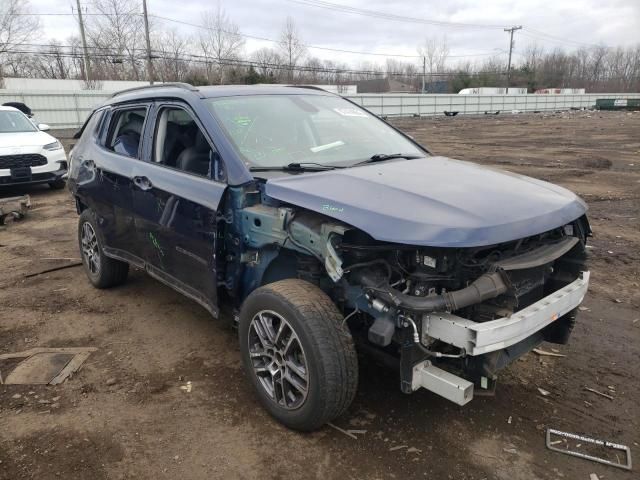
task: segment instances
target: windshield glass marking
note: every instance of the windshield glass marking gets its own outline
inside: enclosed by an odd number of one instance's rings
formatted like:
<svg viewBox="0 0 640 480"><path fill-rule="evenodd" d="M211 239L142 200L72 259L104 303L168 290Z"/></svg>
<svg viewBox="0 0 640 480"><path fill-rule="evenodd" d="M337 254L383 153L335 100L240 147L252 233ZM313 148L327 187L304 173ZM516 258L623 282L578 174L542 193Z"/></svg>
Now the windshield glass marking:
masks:
<svg viewBox="0 0 640 480"><path fill-rule="evenodd" d="M331 143L314 147L310 147L310 151L314 153L320 152L324 150L327 150L333 148L339 147L345 145L344 142L339 140Z"/></svg>
<svg viewBox="0 0 640 480"><path fill-rule="evenodd" d="M372 115L340 97L327 95L283 95L254 95L212 98L206 100L207 105L218 120L235 149L249 166L265 168L282 167L294 163L302 164L312 163L330 167L354 165L382 152L402 152L408 155L422 157L427 154L392 128Z"/></svg>

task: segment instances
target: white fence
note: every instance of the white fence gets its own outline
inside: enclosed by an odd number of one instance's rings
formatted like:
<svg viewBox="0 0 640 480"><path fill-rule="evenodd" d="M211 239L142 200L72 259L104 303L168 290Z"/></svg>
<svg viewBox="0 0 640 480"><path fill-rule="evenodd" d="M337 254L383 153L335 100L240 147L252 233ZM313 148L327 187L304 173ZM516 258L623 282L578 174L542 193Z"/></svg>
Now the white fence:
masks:
<svg viewBox="0 0 640 480"><path fill-rule="evenodd" d="M81 126L93 109L110 97L111 93L85 91L77 92L52 92L42 91L20 92L5 90L0 90L0 104L11 101L23 102L31 108L37 121L41 123L47 123L53 128L75 128Z"/></svg>
<svg viewBox="0 0 640 480"><path fill-rule="evenodd" d="M509 113L513 111L524 112L567 110L574 108L590 108L595 106L596 99L611 98L640 98L640 93L612 94L551 95L539 94L513 95L467 95L445 94L414 95L406 94L401 95L391 94L364 94L346 97L380 116L425 116L442 114L444 112L457 112L461 114L482 114L486 112L496 112Z"/></svg>
<svg viewBox="0 0 640 480"><path fill-rule="evenodd" d="M620 94L552 95L535 94L521 95L468 95L446 94L372 94L346 95L345 97L366 108L375 114L382 116L418 116L441 115L444 111L455 112L462 114L482 114L486 112L498 112L509 113L513 111L526 112L566 110L573 108L590 108L595 106L596 99L605 98L640 98L640 93ZM81 125L91 110L111 96L110 93L86 91L70 92L46 92L40 91L22 92L6 90L0 90L0 104L9 101L18 101L26 103L33 111L38 122L50 124L53 128L74 128Z"/></svg>

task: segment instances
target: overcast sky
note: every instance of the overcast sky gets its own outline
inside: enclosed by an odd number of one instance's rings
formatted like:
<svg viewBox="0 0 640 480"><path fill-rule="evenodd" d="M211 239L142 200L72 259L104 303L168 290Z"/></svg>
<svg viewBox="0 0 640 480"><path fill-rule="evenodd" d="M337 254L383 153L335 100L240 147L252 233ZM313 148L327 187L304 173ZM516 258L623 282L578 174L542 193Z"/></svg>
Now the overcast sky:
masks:
<svg viewBox="0 0 640 480"><path fill-rule="evenodd" d="M331 0L333 3L409 17L452 22L506 26L522 24L525 28L515 33L515 54L521 52L526 45L535 43L548 49L560 47L570 50L577 48L582 44L602 44L610 46L640 44L640 0L406 0L402 1L378 0ZM452 56L471 56L452 59L482 60L484 55L504 55L508 47L508 34L499 28L440 27L353 14L305 5L289 0L220 0L228 17L238 25L242 33L262 37L277 39L287 15L293 17L305 44L323 47L399 55L416 55L416 47L427 37L441 37L446 35ZM215 0L147 0L149 13L196 24L200 23L202 11L215 7ZM41 17L44 28L43 43L52 37L63 41L70 36L77 35L77 24L73 17L50 17ZM366 55L344 54L316 49L308 49L316 57L344 61L356 65L361 62L384 62L384 57ZM76 0L31 0L32 10L39 13L69 13ZM173 28L186 35L197 35L197 29L156 19L164 27ZM247 39L246 50L250 51L263 46L276 46L272 43ZM81 0L87 11L91 11L91 0ZM543 37L540 32L557 38Z"/></svg>

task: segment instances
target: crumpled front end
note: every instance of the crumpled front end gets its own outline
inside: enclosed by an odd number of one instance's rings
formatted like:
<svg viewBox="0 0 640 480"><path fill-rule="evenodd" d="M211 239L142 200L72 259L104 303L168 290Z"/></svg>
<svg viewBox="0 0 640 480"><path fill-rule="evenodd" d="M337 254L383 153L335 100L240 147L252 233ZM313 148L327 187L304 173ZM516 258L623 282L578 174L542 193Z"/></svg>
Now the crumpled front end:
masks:
<svg viewBox="0 0 640 480"><path fill-rule="evenodd" d="M468 402L476 389L492 392L499 370L543 341L566 343L575 322L577 308L586 293L589 277L586 265L586 240L592 234L585 215L538 234L485 246L459 247L425 246L382 241L360 229L336 219L268 197L262 183L257 185L230 189L230 198L220 219L228 224L224 238L225 265L220 283L238 306L256 287L287 278L299 278L315 284L328 294L342 312L359 350L399 369L402 391L409 393L424 387L460 404Z"/></svg>
<svg viewBox="0 0 640 480"><path fill-rule="evenodd" d="M591 233L585 216L574 222L531 237L492 246L462 249L448 248L422 248L399 245L384 245L374 241L368 245L349 243L346 235L341 247L349 284L361 286L363 292L352 294L355 308L371 317L365 328L368 341L385 353L399 355L402 391L408 393L425 387L461 405L471 400L474 389L493 391L498 371L543 341L566 344L575 322L577 309L588 289L589 273L586 268L585 240Z"/></svg>

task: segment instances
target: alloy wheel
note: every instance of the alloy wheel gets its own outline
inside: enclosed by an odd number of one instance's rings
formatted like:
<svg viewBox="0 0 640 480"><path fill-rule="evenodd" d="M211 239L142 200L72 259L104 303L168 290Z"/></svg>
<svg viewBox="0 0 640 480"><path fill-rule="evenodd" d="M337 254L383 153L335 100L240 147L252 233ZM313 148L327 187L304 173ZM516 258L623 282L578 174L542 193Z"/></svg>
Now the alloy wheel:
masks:
<svg viewBox="0 0 640 480"><path fill-rule="evenodd" d="M253 369L261 387L273 401L283 408L293 410L302 406L308 394L309 382L309 374L305 352L297 335L292 327L283 316L273 311L264 310L257 313L251 321L248 332L248 345Z"/></svg>
<svg viewBox="0 0 640 480"><path fill-rule="evenodd" d="M81 247L83 256L88 269L92 275L97 275L100 270L100 253L96 234L90 223L86 222L82 225L81 240Z"/></svg>

